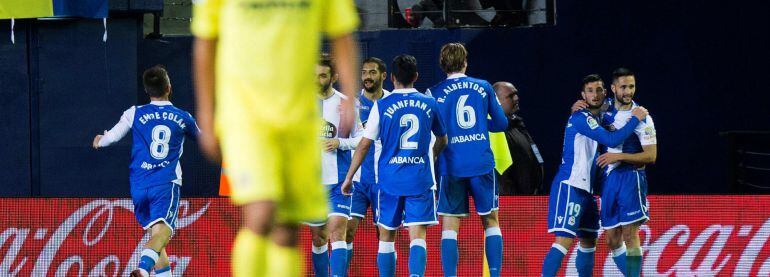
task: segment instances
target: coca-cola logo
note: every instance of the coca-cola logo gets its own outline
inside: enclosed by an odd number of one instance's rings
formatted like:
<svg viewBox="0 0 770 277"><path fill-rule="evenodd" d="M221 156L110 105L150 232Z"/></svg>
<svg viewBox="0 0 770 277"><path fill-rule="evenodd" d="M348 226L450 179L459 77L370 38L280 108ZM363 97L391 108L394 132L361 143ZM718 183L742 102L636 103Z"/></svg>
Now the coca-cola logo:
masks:
<svg viewBox="0 0 770 277"><path fill-rule="evenodd" d="M761 251L768 251L765 246L770 236L770 217L757 230L751 225L740 225L736 235L736 226L716 224L710 225L695 236L688 225L680 224L674 226L664 232L654 240L652 236L653 231L647 224L640 227L640 239L644 254L642 273L646 276L770 276L770 257L764 256L765 260L761 263L755 263ZM604 260L602 270L605 276L622 276L612 258L612 254L608 253ZM730 237L748 237L752 236L747 245L734 245L738 242L731 242ZM574 265L577 254L576 246L570 253L568 264ZM573 265L567 268L567 276L577 276L577 272ZM726 252L726 248L738 249L742 250L739 256ZM727 269L730 264L734 265L732 272ZM604 239L600 231L599 240ZM597 261L603 258L597 257Z"/></svg>
<svg viewBox="0 0 770 277"><path fill-rule="evenodd" d="M69 214L55 229L42 226L6 227L0 236L0 249L5 249L5 255L0 266L0 276L26 276L49 276L126 276L137 266L143 246L150 238L149 234L142 234L136 223L131 223L133 207L132 201L127 199L109 200L100 199L88 202ZM202 217L209 207L209 202L193 211L189 201L181 200L179 206L179 218L177 222L177 232L192 224ZM183 274L191 260L190 256L169 254L175 274ZM132 240L126 238L129 233L140 239ZM58 207L47 207L54 210Z"/></svg>

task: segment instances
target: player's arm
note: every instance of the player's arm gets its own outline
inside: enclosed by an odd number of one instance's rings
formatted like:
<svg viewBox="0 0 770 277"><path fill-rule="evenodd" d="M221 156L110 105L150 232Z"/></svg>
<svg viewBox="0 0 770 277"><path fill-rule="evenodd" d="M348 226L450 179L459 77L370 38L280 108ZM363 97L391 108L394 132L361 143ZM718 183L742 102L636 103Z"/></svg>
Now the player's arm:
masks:
<svg viewBox="0 0 770 277"><path fill-rule="evenodd" d="M635 165L640 167L649 164L655 164L657 157L657 144L656 133L652 117L648 116L645 121L639 124L635 131L640 140L643 151L639 153L607 153L603 154L597 158L597 164L602 167L615 162L623 162Z"/></svg>
<svg viewBox="0 0 770 277"><path fill-rule="evenodd" d="M365 137L363 137L357 147L354 154L348 171L345 179L341 187L342 193L345 195L351 195L352 191L352 179L358 169L361 165L365 156L368 153L373 140Z"/></svg>
<svg viewBox="0 0 770 277"><path fill-rule="evenodd" d="M363 132L361 139L356 149L349 168L346 177L341 186L341 192L345 195L351 195L352 191L352 177L361 165L370 148L373 141L379 138L380 132L379 120L380 121L378 104L375 102L367 120L367 125Z"/></svg>
<svg viewBox="0 0 770 277"><path fill-rule="evenodd" d="M434 160L438 158L439 154L443 151L448 143L448 138L446 128L438 110L438 106L436 102L433 102L433 107L431 110L433 123L432 121L431 132L436 136L436 140L434 144L433 150L433 156Z"/></svg>
<svg viewBox="0 0 770 277"><path fill-rule="evenodd" d="M324 32L331 43L331 51L336 64L339 75L339 81L341 92L347 96L347 101L343 101L342 110L348 115L353 115L355 93L359 91L358 86L359 80L357 67L359 66L358 57L358 48L356 39L354 33L359 24L359 17L356 11L355 5L352 0L328 0L323 7L321 25L321 30ZM347 116L341 119L340 130L353 130L354 118Z"/></svg>
<svg viewBox="0 0 770 277"><path fill-rule="evenodd" d="M325 151L329 152L333 151L337 149L344 150L355 150L363 135L363 127L358 116L360 102L359 104L356 100L356 106L355 111L356 113L354 117L355 121L355 128L351 134L349 138L337 138L327 139L322 142L322 146Z"/></svg>
<svg viewBox="0 0 770 277"><path fill-rule="evenodd" d="M358 46L354 34L349 33L338 37L331 39L332 49L332 54L335 60L339 74L339 80L341 92L348 97L342 101L342 108L343 114L349 116L343 116L340 120L340 130L352 130L355 124L354 111L355 92L359 91L358 87L359 71L355 69L358 62ZM348 135L350 134L343 131L343 134Z"/></svg>
<svg viewBox="0 0 770 277"><path fill-rule="evenodd" d="M498 99L494 95L494 89L488 84L486 84L487 90L493 93L487 97L489 114L492 118L488 119L489 132L502 132L506 130L508 126L508 120L500 104Z"/></svg>
<svg viewBox="0 0 770 277"><path fill-rule="evenodd" d="M217 161L219 160L219 148L217 140L214 133L215 75L216 69L215 65L217 44L219 31L219 17L221 6L221 0L207 0L203 1L196 1L193 7L193 20L191 24L191 31L195 37L193 48L194 81L196 104L196 114L200 130L200 135L198 139L199 144L205 155L210 159Z"/></svg>
<svg viewBox="0 0 770 277"><path fill-rule="evenodd" d="M214 97L215 91L215 67L217 40L205 38L196 37L194 43L193 57L194 67L194 75L196 106L196 113L200 130L200 135L198 141L201 148L206 156L211 160L218 161L220 155L218 142L214 132L214 109L215 101Z"/></svg>
<svg viewBox="0 0 770 277"><path fill-rule="evenodd" d="M135 107L132 107L125 111L124 112L119 121L113 128L108 131L104 131L104 135L96 135L92 143L92 147L95 149L98 149L102 147L106 147L118 141L124 137L132 127L135 111Z"/></svg>
<svg viewBox="0 0 770 277"><path fill-rule="evenodd" d="M628 137L633 133L636 127L647 115L647 111L642 107L638 107L633 110L633 115L623 128L614 132L608 131L601 127L599 123L593 117L587 116L573 116L571 120L572 125L576 127L578 132L608 147L615 147L621 144Z"/></svg>
<svg viewBox="0 0 770 277"><path fill-rule="evenodd" d="M639 153L605 153L597 158L597 164L601 167L617 162L623 162L635 165L636 166L644 166L649 164L653 164L656 162L657 154L657 147L656 143L651 145L646 145L642 146L643 151Z"/></svg>

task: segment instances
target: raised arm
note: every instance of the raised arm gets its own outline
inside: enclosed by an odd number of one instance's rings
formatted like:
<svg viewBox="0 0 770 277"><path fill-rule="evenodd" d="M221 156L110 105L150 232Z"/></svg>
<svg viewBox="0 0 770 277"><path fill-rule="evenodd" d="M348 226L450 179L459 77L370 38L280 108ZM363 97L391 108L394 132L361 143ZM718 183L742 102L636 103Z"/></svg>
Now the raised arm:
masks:
<svg viewBox="0 0 770 277"><path fill-rule="evenodd" d="M123 113L119 121L113 128L108 131L104 131L104 135L96 135L92 143L92 147L95 149L98 149L102 147L106 147L118 141L124 137L128 132L131 129L135 112L135 107L131 107Z"/></svg>

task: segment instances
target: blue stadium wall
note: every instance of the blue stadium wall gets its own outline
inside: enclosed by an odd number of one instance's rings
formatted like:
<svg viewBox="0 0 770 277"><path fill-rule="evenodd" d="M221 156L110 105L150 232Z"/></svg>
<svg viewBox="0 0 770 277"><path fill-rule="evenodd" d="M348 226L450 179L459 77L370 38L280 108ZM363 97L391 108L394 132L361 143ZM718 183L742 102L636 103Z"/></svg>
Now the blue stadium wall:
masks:
<svg viewBox="0 0 770 277"><path fill-rule="evenodd" d="M395 30L359 33L363 56L376 56L388 61L397 54L408 53L417 57L421 74L416 86L422 90L444 78L438 64L438 50L445 42L458 41L465 42L470 52L468 74L492 81L510 81L519 88L523 116L546 161L546 187L559 164L564 127L570 105L579 97L581 77L591 73L600 73L609 83L611 71L618 66L627 66L637 73L638 84L637 101L648 108L655 119L659 142L658 162L648 170L651 193L724 193L728 191L726 145L719 132L729 130L770 130L770 95L762 82L768 75L770 39L765 33L770 21L762 12L770 8L770 2L752 1L728 7L723 2L715 1L689 5L683 1L557 1L557 26L505 29ZM172 101L183 109L193 111L190 37L166 37L157 40L143 39L140 19L134 16L113 14L108 22L108 41L102 42L103 27L101 20L16 20L14 45L10 40L10 21L0 21L0 133L6 142L0 145L0 196L18 197L33 196L128 196L129 137L112 147L95 151L89 147L93 136L112 126L127 107L148 102L141 89L141 71L148 66L163 64L169 69L174 90ZM203 160L194 142L188 141L182 161L184 172L183 194L190 196L216 195L219 168Z"/></svg>

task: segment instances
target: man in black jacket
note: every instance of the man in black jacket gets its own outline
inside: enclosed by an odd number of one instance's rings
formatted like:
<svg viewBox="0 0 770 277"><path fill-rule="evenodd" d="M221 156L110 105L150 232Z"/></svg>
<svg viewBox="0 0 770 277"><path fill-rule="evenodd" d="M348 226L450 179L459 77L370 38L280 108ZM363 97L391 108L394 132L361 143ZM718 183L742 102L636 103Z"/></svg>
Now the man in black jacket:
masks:
<svg viewBox="0 0 770 277"><path fill-rule="evenodd" d="M500 195L531 195L540 193L543 179L543 161L538 149L531 136L525 126L523 119L516 114L519 110L519 102L518 91L515 86L508 82L497 82L493 86L499 101L506 115L509 119L508 129L505 131L506 139L513 164L503 172L500 178Z"/></svg>

